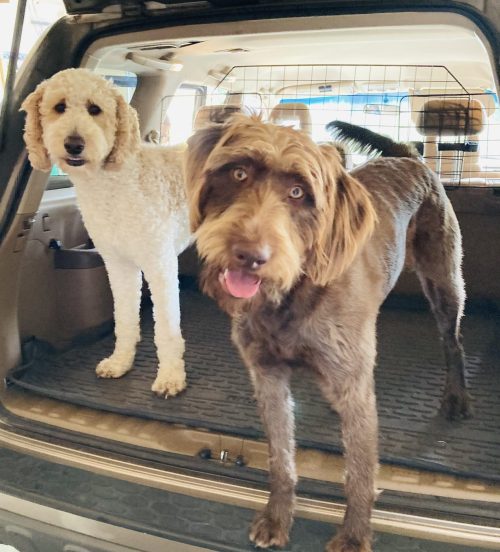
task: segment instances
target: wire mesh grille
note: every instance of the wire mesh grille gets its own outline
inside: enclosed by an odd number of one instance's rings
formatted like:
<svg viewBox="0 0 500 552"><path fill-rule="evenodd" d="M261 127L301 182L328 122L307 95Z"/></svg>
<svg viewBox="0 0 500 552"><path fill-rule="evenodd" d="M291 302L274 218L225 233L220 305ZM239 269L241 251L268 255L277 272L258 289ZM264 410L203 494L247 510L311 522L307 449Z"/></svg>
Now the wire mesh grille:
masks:
<svg viewBox="0 0 500 552"><path fill-rule="evenodd" d="M447 68L442 66L392 65L270 65L266 66L236 66L225 74L211 75L214 85L201 88L185 87L180 89L174 98L165 98L162 119L172 126L181 106L192 111L192 125L183 125L182 139L204 124L214 121L215 106L224 106L223 113L230 114L237 111L260 114L265 120L302 129L310 134L315 141L322 142L332 140L325 127L329 121L340 120L361 126L403 142L416 142L420 146L425 162L438 173L445 184L481 186L500 185L500 109L497 94L492 90L477 92L466 89ZM351 153L351 162L356 165L367 160L365 155Z"/></svg>

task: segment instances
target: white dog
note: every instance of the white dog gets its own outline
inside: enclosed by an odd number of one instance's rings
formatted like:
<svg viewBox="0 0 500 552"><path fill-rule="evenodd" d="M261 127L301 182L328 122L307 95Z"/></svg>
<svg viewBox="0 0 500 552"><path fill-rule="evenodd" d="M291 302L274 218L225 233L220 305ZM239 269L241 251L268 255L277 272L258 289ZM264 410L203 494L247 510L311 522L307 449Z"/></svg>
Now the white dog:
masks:
<svg viewBox="0 0 500 552"><path fill-rule="evenodd" d="M54 163L68 174L75 186L78 201L86 227L105 262L114 299L116 345L113 354L99 363L95 371L99 377L119 378L132 368L137 343L140 338L139 315L143 272L151 291L155 324L155 340L160 366L152 390L162 396L176 395L186 386L183 356L185 344L181 334L178 283L178 254L186 248L190 241L188 218L182 172L183 149L141 145L136 111L128 105L116 87L101 77L85 69L69 69L60 72L40 84L21 106L27 113L24 137L32 167L48 172Z"/></svg>

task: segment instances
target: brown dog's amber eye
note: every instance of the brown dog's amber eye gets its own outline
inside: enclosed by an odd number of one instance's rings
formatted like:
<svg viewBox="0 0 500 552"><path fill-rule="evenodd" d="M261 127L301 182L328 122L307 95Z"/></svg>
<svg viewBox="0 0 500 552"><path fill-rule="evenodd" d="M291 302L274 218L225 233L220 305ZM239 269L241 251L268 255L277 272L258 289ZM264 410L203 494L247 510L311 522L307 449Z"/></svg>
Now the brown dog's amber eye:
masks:
<svg viewBox="0 0 500 552"><path fill-rule="evenodd" d="M241 182L247 179L248 175L245 169L241 167L238 167L233 169L232 174L233 178L238 181Z"/></svg>
<svg viewBox="0 0 500 552"><path fill-rule="evenodd" d="M66 106L65 102L60 102L54 106L54 109L56 112L61 114L65 112L66 108Z"/></svg>
<svg viewBox="0 0 500 552"><path fill-rule="evenodd" d="M289 192L289 198L292 199L296 200L301 199L304 197L304 190L299 186L294 186Z"/></svg>
<svg viewBox="0 0 500 552"><path fill-rule="evenodd" d="M93 116L99 115L102 111L100 107L98 105L94 104L90 104L88 107L88 113Z"/></svg>

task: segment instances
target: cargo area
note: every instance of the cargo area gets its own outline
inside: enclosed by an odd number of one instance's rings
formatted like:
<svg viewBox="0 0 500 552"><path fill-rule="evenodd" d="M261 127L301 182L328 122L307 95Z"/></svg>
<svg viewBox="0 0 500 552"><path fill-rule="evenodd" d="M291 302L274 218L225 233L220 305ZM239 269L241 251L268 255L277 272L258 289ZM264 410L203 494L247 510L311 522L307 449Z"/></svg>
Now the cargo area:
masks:
<svg viewBox="0 0 500 552"><path fill-rule="evenodd" d="M392 300L381 312L378 327L378 359L376 373L380 434L380 456L383 463L499 482L500 440L497 429L500 424L500 382L497 359L500 352L500 315L495 310L470 312L464 319L463 336L467 359L467 373L475 414L472 419L455 422L444 421L438 414L445 374L443 354L432 314L421 308L405 308ZM243 439L264 439L247 373L230 339L230 322L213 302L194 289L186 288L181 293L182 326L187 345L185 354L188 387L180 396L165 400L154 395L150 390L158 362L153 341L151 309L147 305L143 310L142 338L133 370L118 380L98 379L95 374L96 364L112 352L115 338L109 334L91 343L85 342L58 353L45 351L39 343L31 342L26 363L8 374L8 386L76 405L230 435ZM305 449L334 453L342 453L339 420L324 401L313 377L305 368L296 372L293 389L294 393L298 444Z"/></svg>
<svg viewBox="0 0 500 552"><path fill-rule="evenodd" d="M381 309L377 327L376 391L379 422L380 472L376 483L381 492L373 519L376 552L497 549L500 536L500 209L500 106L494 53L476 23L459 12L398 10L388 13L343 13L313 8L303 18L276 8L276 20L257 2L235 15L223 4L209 9L190 1L186 13L173 2L162 6L166 15L150 14L137 24L127 11L122 22L113 12L79 16L61 24L19 72L16 93L25 97L40 81L68 65L86 67L112 81L138 113L142 141L166 145L183 144L196 130L235 113L255 115L270 123L291 126L308 134L317 144L336 140L325 126L335 120L362 126L398 142L413 143L424 163L438 174L457 216L463 238L463 273L467 298L461 329L466 360L466 374L474 415L468 419L447 422L438 412L445 382L445 359L436 323L415 275L405 270ZM0 252L0 376L6 384L0 390L0 437L6 445L0 492L17 495L8 475L20 463L29 491L24 498L50 506L60 504L73 513L164 538L217 550L250 550L246 528L252 514L267 501L268 450L248 373L231 339L230 319L199 288L200 261L194 245L179 256L181 324L186 347L187 388L176 397L160 398L151 391L157 368L151 299L144 281L141 310L141 334L133 369L120 379L98 379L94 368L114 349L113 299L104 262L85 227L71 180L54 165L50 175L29 169L21 136L24 114L18 115L6 158L12 168L5 181L12 198ZM344 512L344 459L339 416L329 408L310 369L296 366L292 380L297 443L298 513L288 550L307 551L325 546L331 523L340 523ZM106 511L98 512L84 481L91 481L96 490L113 479L126 507L103 500ZM348 171L368 161L372 155L346 144ZM74 59L64 63L58 58L61 36L70 42ZM49 472L81 490L75 498L50 480ZM147 506L132 501L137 491ZM175 514L162 526L166 510Z"/></svg>

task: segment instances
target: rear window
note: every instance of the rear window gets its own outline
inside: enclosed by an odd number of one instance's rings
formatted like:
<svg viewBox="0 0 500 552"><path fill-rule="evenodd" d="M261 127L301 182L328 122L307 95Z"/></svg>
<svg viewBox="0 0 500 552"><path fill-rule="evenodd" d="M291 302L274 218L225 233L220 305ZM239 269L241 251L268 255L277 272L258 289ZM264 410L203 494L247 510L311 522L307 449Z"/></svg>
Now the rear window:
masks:
<svg viewBox="0 0 500 552"><path fill-rule="evenodd" d="M63 0L35 0L27 3L22 31L21 41L19 54L17 62L17 69L21 66L30 51L37 41L49 26L66 14ZM18 6L18 2L12 1L0 2L0 19L2 32L0 34L0 106L3 99L5 82L7 74L17 10Z"/></svg>

